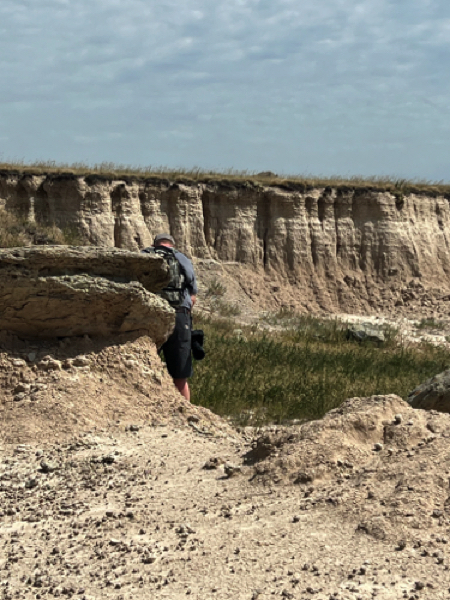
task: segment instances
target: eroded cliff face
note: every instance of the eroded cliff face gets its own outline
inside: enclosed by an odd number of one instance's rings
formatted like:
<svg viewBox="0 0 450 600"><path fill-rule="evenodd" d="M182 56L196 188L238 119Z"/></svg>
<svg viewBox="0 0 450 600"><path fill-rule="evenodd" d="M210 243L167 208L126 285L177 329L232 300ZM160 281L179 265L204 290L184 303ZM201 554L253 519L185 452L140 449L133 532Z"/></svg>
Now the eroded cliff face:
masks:
<svg viewBox="0 0 450 600"><path fill-rule="evenodd" d="M340 188L287 189L246 184L188 184L142 180L105 180L95 176L85 178L71 175L39 176L8 173L0 176L0 206L37 221L50 222L62 227L76 227L87 242L100 246L113 246L135 250L150 245L154 235L162 231L170 231L180 249L193 257L243 264L269 277L288 280L301 289L305 300L326 309L354 310L374 304L374 299L396 300L404 283L416 277L428 287L450 288L450 217L449 198L442 195L430 196L419 193L402 196L379 190Z"/></svg>

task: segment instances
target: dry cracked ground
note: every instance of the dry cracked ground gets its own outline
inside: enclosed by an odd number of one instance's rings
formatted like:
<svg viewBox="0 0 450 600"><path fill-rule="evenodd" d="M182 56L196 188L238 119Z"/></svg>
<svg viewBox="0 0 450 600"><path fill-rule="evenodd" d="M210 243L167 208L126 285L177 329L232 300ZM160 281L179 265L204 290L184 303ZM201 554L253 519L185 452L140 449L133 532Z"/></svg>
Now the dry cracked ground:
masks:
<svg viewBox="0 0 450 600"><path fill-rule="evenodd" d="M162 425L151 425L144 421L83 433L55 444L50 438L26 444L4 444L0 451L0 599L7 600L18 598L134 599L171 598L266 600L270 598L303 599L450 599L450 415L412 409L395 395L350 400L321 420L294 427L235 432L226 427L204 426L205 411Z"/></svg>

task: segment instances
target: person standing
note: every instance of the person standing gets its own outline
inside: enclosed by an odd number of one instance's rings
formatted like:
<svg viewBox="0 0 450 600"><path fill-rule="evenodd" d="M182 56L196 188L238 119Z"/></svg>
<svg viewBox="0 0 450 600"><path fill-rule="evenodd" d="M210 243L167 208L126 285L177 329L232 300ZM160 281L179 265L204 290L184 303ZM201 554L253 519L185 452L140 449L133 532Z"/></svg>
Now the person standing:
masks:
<svg viewBox="0 0 450 600"><path fill-rule="evenodd" d="M179 263L184 280L180 304L175 308L176 314L176 319L174 331L160 349L164 356L168 371L172 378L176 387L183 397L190 401L190 390L188 382L188 378L192 376L193 370L191 351L191 339L192 319L191 314L198 292L196 277L192 263L183 253L176 251L174 238L170 234L163 233L156 235L153 245L156 249L160 246L174 249L174 254Z"/></svg>

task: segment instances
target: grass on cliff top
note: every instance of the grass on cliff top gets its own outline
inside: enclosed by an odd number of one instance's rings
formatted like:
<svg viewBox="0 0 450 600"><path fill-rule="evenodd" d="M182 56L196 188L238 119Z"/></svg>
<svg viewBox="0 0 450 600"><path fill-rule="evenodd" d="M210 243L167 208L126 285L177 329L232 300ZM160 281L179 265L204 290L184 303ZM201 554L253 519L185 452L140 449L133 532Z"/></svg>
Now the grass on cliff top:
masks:
<svg viewBox="0 0 450 600"><path fill-rule="evenodd" d="M298 326L281 332L264 333L248 327L242 329L242 335L234 333L236 325L230 320L202 320L197 317L194 326L205 330L207 355L204 361L195 363L191 387L193 402L206 407L223 416L231 416L236 423L257 425L290 421L295 419L306 420L319 418L348 398L394 393L404 398L417 386L432 376L450 367L450 353L444 348L426 344L405 346L397 341L395 330L388 331L387 341L383 346L347 340L339 322L305 317L298 320Z"/></svg>
<svg viewBox="0 0 450 600"><path fill-rule="evenodd" d="M279 186L336 187L367 188L391 191L395 193L408 193L408 191L427 191L437 193L450 193L450 183L417 179L409 180L386 176L365 177L356 175L351 177L332 176L328 177L299 174L282 174L278 175L269 171L261 172L234 169L216 170L203 169L199 167L187 168L171 168L163 166L156 167L150 166L137 166L107 162L91 165L82 162L72 163L59 163L55 161L38 161L31 163L26 163L22 161L0 163L0 172L41 175L57 175L70 174L80 176L98 176L104 178L116 178L179 181L189 183L202 182L238 184L255 184Z"/></svg>

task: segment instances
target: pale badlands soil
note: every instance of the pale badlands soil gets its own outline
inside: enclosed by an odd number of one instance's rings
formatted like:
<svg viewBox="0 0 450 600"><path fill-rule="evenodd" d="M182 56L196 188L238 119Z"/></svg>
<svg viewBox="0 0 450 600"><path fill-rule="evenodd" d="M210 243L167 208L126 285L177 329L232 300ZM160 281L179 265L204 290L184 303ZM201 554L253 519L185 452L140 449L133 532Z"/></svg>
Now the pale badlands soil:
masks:
<svg viewBox="0 0 450 600"><path fill-rule="evenodd" d="M414 410L395 395L350 400L322 420L290 427L235 431L215 415L180 400L148 339L142 338L97 342L88 338L51 345L33 344L6 337L0 339L0 599L31 598L128 599L177 598L264 600L271 598L316 599L450 599L450 415ZM242 307L250 314L256 302L249 297ZM277 308L269 302L258 310Z"/></svg>
<svg viewBox="0 0 450 600"><path fill-rule="evenodd" d="M255 452L272 453L267 459L252 465L249 441L243 436L204 435L189 426L140 426L138 431L81 435L67 444L32 444L5 448L1 451L0 474L0 580L1 598L174 598L267 599L275 597L337 599L450 598L449 543L450 538L449 485L450 416L428 415L412 410L394 396L361 403L350 402L348 416L335 415L340 427L316 426L315 439L296 430L267 433ZM384 441L381 415L392 423L387 445L376 451L374 440ZM391 412L402 409L401 423L396 423ZM426 424L432 422L437 433L432 433Z"/></svg>

